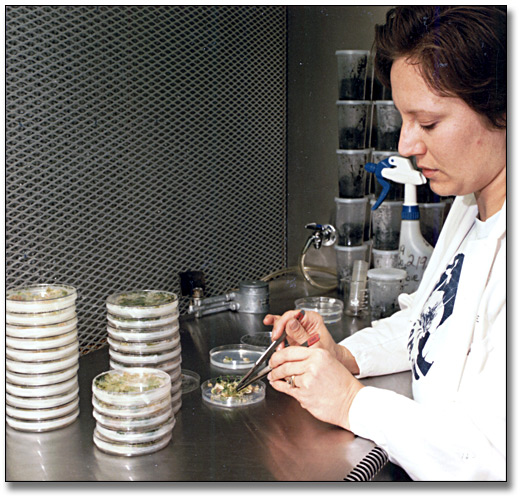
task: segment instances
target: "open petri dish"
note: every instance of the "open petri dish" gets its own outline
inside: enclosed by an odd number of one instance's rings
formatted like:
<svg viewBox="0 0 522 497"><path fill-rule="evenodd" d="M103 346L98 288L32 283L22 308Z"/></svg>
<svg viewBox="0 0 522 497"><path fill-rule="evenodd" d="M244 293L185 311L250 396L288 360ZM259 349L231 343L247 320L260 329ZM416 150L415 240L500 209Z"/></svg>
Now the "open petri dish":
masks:
<svg viewBox="0 0 522 497"><path fill-rule="evenodd" d="M241 337L240 342L243 344L255 347L259 347L263 349L263 350L267 348L271 345L272 341L271 336L272 338L272 332L257 332L252 334L248 334Z"/></svg>
<svg viewBox="0 0 522 497"><path fill-rule="evenodd" d="M191 392L198 389L200 385L200 376L196 373L192 371L184 369L181 369L181 389L183 394Z"/></svg>
<svg viewBox="0 0 522 497"><path fill-rule="evenodd" d="M93 394L100 400L109 404L122 405L145 404L156 402L166 396L170 392L171 384L171 380L169 375L163 371L152 368L129 368L121 370L114 370L100 374L93 379L92 388Z"/></svg>
<svg viewBox="0 0 522 497"><path fill-rule="evenodd" d="M169 315L177 312L178 306L178 298L176 294L167 291L145 290L139 290L135 291L123 292L110 295L107 299L106 304L108 313L116 316L134 318L148 318Z"/></svg>
<svg viewBox="0 0 522 497"><path fill-rule="evenodd" d="M226 345L217 347L210 350L210 361L212 365L220 368L234 370L246 370L252 367L259 358L263 354L264 350L259 348L243 344L235 344L233 345Z"/></svg>
<svg viewBox="0 0 522 497"><path fill-rule="evenodd" d="M6 323L10 325L36 326L49 325L54 325L68 321L76 317L76 306L73 305L64 309L56 310L48 312L42 312L36 313L32 312L19 312L15 313L6 311Z"/></svg>
<svg viewBox="0 0 522 497"><path fill-rule="evenodd" d="M70 286L56 285L40 284L8 290L6 291L6 311L14 313L35 313L55 311L67 308L74 305L77 297L76 289Z"/></svg>
<svg viewBox="0 0 522 497"><path fill-rule="evenodd" d="M202 383L201 387L202 397L204 401L215 406L226 407L241 407L251 405L262 401L265 397L266 385L260 381L255 382L239 392L235 392L235 388L242 376L221 376L219 377L210 379Z"/></svg>
<svg viewBox="0 0 522 497"><path fill-rule="evenodd" d="M306 298L297 299L295 302L296 309L302 309L306 311L315 311L321 315L325 324L334 323L342 319L344 305L342 301L338 299L326 297L304 297Z"/></svg>
<svg viewBox="0 0 522 497"><path fill-rule="evenodd" d="M67 333L71 331L76 330L78 321L77 317L72 317L72 318L58 323L47 325L22 325L6 324L6 335L13 338L28 339L41 339L49 337L59 336Z"/></svg>

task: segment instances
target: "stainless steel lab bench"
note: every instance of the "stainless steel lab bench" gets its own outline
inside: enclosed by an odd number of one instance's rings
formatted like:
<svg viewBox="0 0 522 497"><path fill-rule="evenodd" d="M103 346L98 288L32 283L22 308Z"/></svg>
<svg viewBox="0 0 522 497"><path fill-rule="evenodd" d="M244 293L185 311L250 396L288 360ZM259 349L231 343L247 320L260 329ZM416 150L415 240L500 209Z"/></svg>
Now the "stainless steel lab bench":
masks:
<svg viewBox="0 0 522 497"><path fill-rule="evenodd" d="M292 398L267 387L266 397L260 404L234 409L214 407L202 402L200 389L182 395L182 409L177 414L172 439L167 447L153 454L130 458L109 455L97 449L92 440L95 421L92 416L91 391L92 379L98 374L109 369L108 347L83 356L80 360L79 378L80 388L80 417L72 424L59 430L43 433L25 433L6 427L6 481L183 481L188 482L219 481L342 481L375 446L371 441L355 436L349 432L315 419ZM199 374L202 381L224 373L209 364L209 350L219 345L239 343L241 335L269 329L262 324L263 315L227 311L199 318L188 316L180 319L183 367ZM302 296L323 295L336 296L335 292L326 293L313 288L298 277L288 275L270 282L270 311L279 314L294 307L294 300ZM365 384L385 387L411 397L411 376L408 372L364 380ZM327 326L337 342L356 331L362 324L344 315L341 321ZM409 480L401 468L389 463L376 475L375 480Z"/></svg>

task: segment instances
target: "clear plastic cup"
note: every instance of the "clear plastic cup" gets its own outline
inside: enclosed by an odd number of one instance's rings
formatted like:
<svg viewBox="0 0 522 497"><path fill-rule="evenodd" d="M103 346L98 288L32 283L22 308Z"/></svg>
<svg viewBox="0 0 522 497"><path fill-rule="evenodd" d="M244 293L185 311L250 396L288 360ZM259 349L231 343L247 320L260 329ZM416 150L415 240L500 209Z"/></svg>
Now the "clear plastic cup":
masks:
<svg viewBox="0 0 522 497"><path fill-rule="evenodd" d="M440 235L446 216L446 209L447 205L446 202L439 202L437 203L425 203L419 204L420 216L420 224L421 232L426 241L434 247Z"/></svg>
<svg viewBox="0 0 522 497"><path fill-rule="evenodd" d="M372 249L372 263L374 268L398 268L400 260L399 254L399 250L386 250Z"/></svg>
<svg viewBox="0 0 522 497"><path fill-rule="evenodd" d="M375 268L368 271L368 283L370 311L372 320L378 320L390 316L399 310L398 300L398 296L403 292L404 284L407 274L405 270L394 268Z"/></svg>
<svg viewBox="0 0 522 497"><path fill-rule="evenodd" d="M338 244L342 246L359 246L363 244L364 238L364 229L366 220L367 206L368 199L366 197L354 199L348 199L335 197L336 209L336 220L335 225L337 230Z"/></svg>
<svg viewBox="0 0 522 497"><path fill-rule="evenodd" d="M404 185L393 181L389 181L390 189L386 197L386 201L404 200ZM391 151L373 150L371 156L371 162L377 164L383 160L389 157L394 156L399 156L398 152ZM374 182L374 189L375 197L378 199L382 191L382 186L376 179Z"/></svg>
<svg viewBox="0 0 522 497"><path fill-rule="evenodd" d="M361 100L337 100L338 118L338 127L339 149L366 149L366 138L371 107L371 101Z"/></svg>
<svg viewBox="0 0 522 497"><path fill-rule="evenodd" d="M337 272L339 282L344 278L351 278L354 262L357 260L367 260L368 256L367 254L369 246L365 245L350 247L335 245L336 256Z"/></svg>
<svg viewBox="0 0 522 497"><path fill-rule="evenodd" d="M371 211L372 221L372 226L373 248L380 250L397 250L399 246L401 226L402 201L385 201L376 209ZM373 207L376 201L372 200L370 203Z"/></svg>
<svg viewBox="0 0 522 497"><path fill-rule="evenodd" d="M344 198L361 198L365 196L366 177L367 173L364 167L370 160L371 154L371 149L353 150L347 150L337 149L338 174L339 190L339 197Z"/></svg>
<svg viewBox="0 0 522 497"><path fill-rule="evenodd" d="M401 115L394 104L393 100L379 100L374 102L373 125L374 139L373 144L376 150L391 151L397 151L402 123Z"/></svg>
<svg viewBox="0 0 522 497"><path fill-rule="evenodd" d="M338 77L338 91L340 100L365 100L366 81L369 63L370 53L368 50L336 50Z"/></svg>

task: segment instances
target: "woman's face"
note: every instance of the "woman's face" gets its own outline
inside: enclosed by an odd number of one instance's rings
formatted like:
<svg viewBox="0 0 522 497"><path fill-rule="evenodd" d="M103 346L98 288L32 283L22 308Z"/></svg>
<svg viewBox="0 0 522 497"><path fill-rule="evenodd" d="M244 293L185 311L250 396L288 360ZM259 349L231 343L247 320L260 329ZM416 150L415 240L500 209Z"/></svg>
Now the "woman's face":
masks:
<svg viewBox="0 0 522 497"><path fill-rule="evenodd" d="M488 128L483 119L462 100L458 98L440 96L432 92L419 73L416 65L406 62L405 58L399 58L392 64L391 77L393 100L403 119L398 151L403 156L415 156L418 166L429 181L432 190L442 196L475 193L477 199L491 197L498 196L499 188L503 188L505 198L506 136L505 132Z"/></svg>

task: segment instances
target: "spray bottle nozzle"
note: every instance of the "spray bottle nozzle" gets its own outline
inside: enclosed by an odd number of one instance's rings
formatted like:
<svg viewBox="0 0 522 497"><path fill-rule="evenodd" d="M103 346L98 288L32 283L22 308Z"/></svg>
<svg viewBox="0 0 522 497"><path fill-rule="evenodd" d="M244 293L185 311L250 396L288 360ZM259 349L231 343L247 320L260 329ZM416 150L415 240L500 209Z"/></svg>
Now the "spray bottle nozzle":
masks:
<svg viewBox="0 0 522 497"><path fill-rule="evenodd" d="M382 190L380 196L372 207L372 210L376 210L381 204L385 199L390 189L390 183L383 177L382 173L383 169L393 167L389 162L389 158L386 158L377 164L373 163L368 163L364 166L367 172L374 174L377 180L382 186Z"/></svg>

